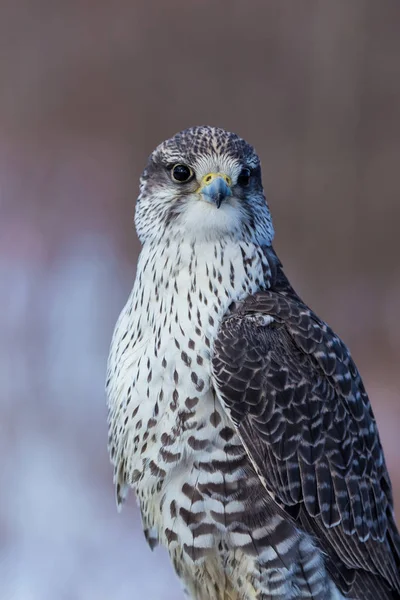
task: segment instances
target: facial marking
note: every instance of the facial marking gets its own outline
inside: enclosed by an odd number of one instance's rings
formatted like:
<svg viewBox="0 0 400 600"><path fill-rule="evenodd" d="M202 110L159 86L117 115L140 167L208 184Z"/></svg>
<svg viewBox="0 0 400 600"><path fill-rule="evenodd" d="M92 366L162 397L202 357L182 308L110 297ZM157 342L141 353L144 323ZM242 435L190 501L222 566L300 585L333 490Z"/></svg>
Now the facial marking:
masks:
<svg viewBox="0 0 400 600"><path fill-rule="evenodd" d="M257 240L261 243L270 244L273 236L273 229L270 214L263 192L259 159L252 146L235 134L214 127L194 127L183 131L159 145L151 155L146 169L142 177L135 219L138 235L142 241L163 237L180 238L185 237L194 241L227 237L239 240Z"/></svg>

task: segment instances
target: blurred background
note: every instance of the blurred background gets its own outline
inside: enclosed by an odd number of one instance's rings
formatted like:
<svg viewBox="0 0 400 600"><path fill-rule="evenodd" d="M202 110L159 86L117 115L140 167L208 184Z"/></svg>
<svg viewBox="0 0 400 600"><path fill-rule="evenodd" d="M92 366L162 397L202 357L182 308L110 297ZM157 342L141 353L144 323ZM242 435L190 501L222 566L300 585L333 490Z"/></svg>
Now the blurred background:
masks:
<svg viewBox="0 0 400 600"><path fill-rule="evenodd" d="M120 515L116 513L111 469L106 448L105 365L113 326L132 285L139 246L132 224L139 175L150 152L159 142L191 124L214 124L236 132L255 145L262 159L265 185L276 228L275 247L298 293L347 341L365 380L378 421L400 511L400 319L399 231L400 227L400 4L395 0L311 0L306 3L289 0L211 1L2 0L0 7L0 272L1 283L0 436L0 598L23 600L178 600L182 595L163 550L152 554L145 543L133 497Z"/></svg>

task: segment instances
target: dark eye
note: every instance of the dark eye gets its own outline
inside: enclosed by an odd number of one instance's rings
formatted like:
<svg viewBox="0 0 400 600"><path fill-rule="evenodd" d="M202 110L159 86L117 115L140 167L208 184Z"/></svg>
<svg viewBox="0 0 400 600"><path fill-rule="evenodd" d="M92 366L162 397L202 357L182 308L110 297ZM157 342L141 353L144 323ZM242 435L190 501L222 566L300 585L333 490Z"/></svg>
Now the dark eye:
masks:
<svg viewBox="0 0 400 600"><path fill-rule="evenodd" d="M194 174L193 170L189 167L185 165L181 164L177 164L172 167L171 171L171 175L172 179L176 182L182 183L187 182L193 178Z"/></svg>
<svg viewBox="0 0 400 600"><path fill-rule="evenodd" d="M250 182L251 172L249 168L243 168L240 173L237 180L237 184L243 187L247 186Z"/></svg>

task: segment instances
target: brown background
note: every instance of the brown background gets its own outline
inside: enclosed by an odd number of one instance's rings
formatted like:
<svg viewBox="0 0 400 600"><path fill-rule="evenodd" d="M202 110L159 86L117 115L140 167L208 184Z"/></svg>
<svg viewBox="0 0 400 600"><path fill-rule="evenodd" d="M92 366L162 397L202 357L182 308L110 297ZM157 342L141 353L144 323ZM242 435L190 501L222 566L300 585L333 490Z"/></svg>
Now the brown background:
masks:
<svg viewBox="0 0 400 600"><path fill-rule="evenodd" d="M400 506L399 430L400 422L400 287L399 246L400 210L400 5L397 0L292 0L210 1L2 0L0 7L0 261L1 292L0 429L0 597L27 600L125 600L145 597L151 600L172 600L182 596L163 552L152 555L145 545L133 500L120 516L116 515L106 445L106 417L103 387L107 352L113 325L131 286L139 247L132 227L138 177L151 150L159 141L192 124L213 124L238 132L256 147L262 159L265 185L277 232L275 246L294 285L304 298L348 342L366 383L380 427L397 499Z"/></svg>

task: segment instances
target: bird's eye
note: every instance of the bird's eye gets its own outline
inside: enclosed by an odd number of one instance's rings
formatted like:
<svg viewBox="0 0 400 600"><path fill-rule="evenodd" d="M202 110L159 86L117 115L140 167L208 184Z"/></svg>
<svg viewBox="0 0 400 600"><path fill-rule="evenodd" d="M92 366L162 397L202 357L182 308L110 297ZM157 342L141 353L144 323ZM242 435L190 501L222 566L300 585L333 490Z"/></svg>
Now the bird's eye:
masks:
<svg viewBox="0 0 400 600"><path fill-rule="evenodd" d="M247 186L250 182L251 172L249 168L246 167L241 170L237 180L237 184L243 187Z"/></svg>
<svg viewBox="0 0 400 600"><path fill-rule="evenodd" d="M194 174L193 170L189 167L185 165L181 164L177 164L172 167L171 172L171 176L174 181L180 183L185 183L189 181L193 178Z"/></svg>

